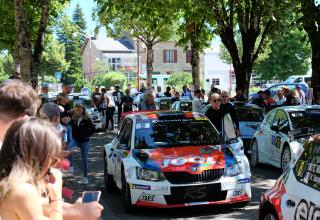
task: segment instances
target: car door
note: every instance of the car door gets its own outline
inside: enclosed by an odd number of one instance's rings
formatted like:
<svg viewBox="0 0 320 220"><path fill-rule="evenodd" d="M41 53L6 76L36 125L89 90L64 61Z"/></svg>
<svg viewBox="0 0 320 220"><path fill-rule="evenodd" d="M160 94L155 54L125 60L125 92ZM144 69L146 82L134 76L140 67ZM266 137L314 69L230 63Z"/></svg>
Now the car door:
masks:
<svg viewBox="0 0 320 220"><path fill-rule="evenodd" d="M270 163L274 166L281 168L281 156L284 145L288 139L289 123L286 112L282 109L277 111L273 121L271 128L271 144L270 149L272 152Z"/></svg>
<svg viewBox="0 0 320 220"><path fill-rule="evenodd" d="M285 183L285 189L286 193L282 196L281 201L281 210L283 215L283 219L320 219L320 151L320 142L305 145L305 150L300 157L292 169L291 168L287 179L286 174L282 178Z"/></svg>
<svg viewBox="0 0 320 220"><path fill-rule="evenodd" d="M259 150L259 160L264 163L269 163L270 159L272 155L272 151L270 150L271 144L271 135L273 131L271 129L272 124L277 110L273 110L268 113L267 114L265 119L261 125L259 131L259 135L256 136L258 142Z"/></svg>
<svg viewBox="0 0 320 220"><path fill-rule="evenodd" d="M119 181L121 181L121 170L122 160L129 155L129 154L131 147L131 139L133 123L132 119L128 118L127 118L123 121L119 136L119 142L117 146L114 150L115 164L115 171L117 183Z"/></svg>

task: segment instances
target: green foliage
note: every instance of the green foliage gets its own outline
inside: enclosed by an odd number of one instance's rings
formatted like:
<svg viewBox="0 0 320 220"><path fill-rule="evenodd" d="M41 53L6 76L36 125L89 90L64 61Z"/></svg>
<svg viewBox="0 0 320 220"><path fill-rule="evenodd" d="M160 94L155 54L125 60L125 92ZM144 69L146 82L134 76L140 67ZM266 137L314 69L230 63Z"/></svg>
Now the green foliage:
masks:
<svg viewBox="0 0 320 220"><path fill-rule="evenodd" d="M181 91L183 86L189 84L187 85L192 85L192 77L191 73L185 72L177 72L179 73L175 73L171 74L171 75L167 81L167 84L173 87L175 87L176 90Z"/></svg>
<svg viewBox="0 0 320 220"><path fill-rule="evenodd" d="M56 78L54 76L50 75L46 75L44 76L43 77L42 83L43 82L44 83L48 83L52 84L56 83Z"/></svg>
<svg viewBox="0 0 320 220"><path fill-rule="evenodd" d="M123 88L126 82L126 78L124 74L123 73L115 72L110 72L106 74L100 74L95 76L93 80L93 85L96 86L103 86L108 90L111 88L109 87L113 87L118 84L119 86L120 84L120 88Z"/></svg>
<svg viewBox="0 0 320 220"><path fill-rule="evenodd" d="M74 10L72 19L74 24L77 25L82 33L85 32L86 28L86 21L84 17L84 14L81 7L80 8L79 2L76 6L75 10Z"/></svg>
<svg viewBox="0 0 320 220"><path fill-rule="evenodd" d="M295 30L285 34L281 36L272 43L270 47L270 52L265 60L263 60L256 64L254 68L257 74L261 76L261 79L269 80L276 76L279 79L283 80L287 78L292 75L300 75L305 74L308 70L310 64L309 60L311 57L311 53L310 44L306 40L305 34L301 31Z"/></svg>
<svg viewBox="0 0 320 220"><path fill-rule="evenodd" d="M0 54L0 83L5 80L9 78L13 71L13 60L11 55L5 52L1 53Z"/></svg>

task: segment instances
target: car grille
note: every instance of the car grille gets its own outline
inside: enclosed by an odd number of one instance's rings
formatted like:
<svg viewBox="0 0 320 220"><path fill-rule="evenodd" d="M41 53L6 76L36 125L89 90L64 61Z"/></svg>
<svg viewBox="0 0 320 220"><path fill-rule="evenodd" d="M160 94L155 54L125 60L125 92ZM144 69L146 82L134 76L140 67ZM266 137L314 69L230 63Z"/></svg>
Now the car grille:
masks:
<svg viewBox="0 0 320 220"><path fill-rule="evenodd" d="M227 191L221 191L221 186L220 182L215 184L210 184L193 186L175 187L171 187L171 195L166 195L164 196L167 203L168 204L179 204L195 202L216 201L226 200Z"/></svg>
<svg viewBox="0 0 320 220"><path fill-rule="evenodd" d="M166 178L170 183L175 184L187 184L192 183L205 182L214 181L218 179L223 175L224 171L224 169L210 169L212 170L207 170L203 171L199 174L192 174L185 172L165 172L164 174Z"/></svg>

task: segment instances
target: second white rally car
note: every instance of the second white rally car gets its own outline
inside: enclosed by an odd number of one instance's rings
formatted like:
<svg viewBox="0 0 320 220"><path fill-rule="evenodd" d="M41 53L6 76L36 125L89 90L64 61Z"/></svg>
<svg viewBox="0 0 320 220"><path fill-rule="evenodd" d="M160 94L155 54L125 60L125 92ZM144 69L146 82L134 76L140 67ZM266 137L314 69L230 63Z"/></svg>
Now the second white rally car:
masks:
<svg viewBox="0 0 320 220"><path fill-rule="evenodd" d="M221 137L209 120L202 114L187 112L142 112L127 115L124 119L118 134L110 144L105 145L104 153L105 171L105 184L108 192L116 187L120 189L122 193L126 210L130 210L134 206L141 206L163 208L215 204L228 204L237 203L241 206L247 204L251 198L251 174L248 160L243 151L243 144L240 138L236 137L231 118L228 114L223 120L224 133Z"/></svg>
<svg viewBox="0 0 320 220"><path fill-rule="evenodd" d="M260 163L268 164L280 168L284 171L292 158L302 147L302 144L307 137L315 133L320 131L320 106L316 105L303 105L301 106L289 106L281 107L271 110L266 116L264 120L255 134L251 142L251 162L253 166L257 166Z"/></svg>

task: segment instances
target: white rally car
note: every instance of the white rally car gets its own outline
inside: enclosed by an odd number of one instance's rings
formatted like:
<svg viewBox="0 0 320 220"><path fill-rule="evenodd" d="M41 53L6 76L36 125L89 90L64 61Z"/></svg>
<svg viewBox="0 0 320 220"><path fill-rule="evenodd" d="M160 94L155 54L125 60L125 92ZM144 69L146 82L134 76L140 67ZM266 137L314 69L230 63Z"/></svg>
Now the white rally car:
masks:
<svg viewBox="0 0 320 220"><path fill-rule="evenodd" d="M259 220L320 220L320 141L319 136L314 140L306 141L302 149L298 151L294 158L289 165L288 168L277 181L275 185L268 191L262 194L259 211Z"/></svg>
<svg viewBox="0 0 320 220"><path fill-rule="evenodd" d="M164 208L211 204L228 204L237 203L241 206L247 204L251 198L251 174L248 160L244 154L242 141L236 137L230 115L224 117L223 124L225 132L222 138L212 124L204 115L190 112L140 112L127 115L124 119L118 134L110 144L105 145L104 159L105 165L105 184L108 192L116 186L121 190L124 200L126 211L130 210L132 206L140 206ZM220 144L223 142L228 144Z"/></svg>
<svg viewBox="0 0 320 220"><path fill-rule="evenodd" d="M260 163L268 164L280 168L284 171L295 153L301 148L305 138L320 130L320 106L316 105L304 105L300 106L287 106L274 109L268 112L258 131L255 133L251 142L251 162L253 166L256 166Z"/></svg>

